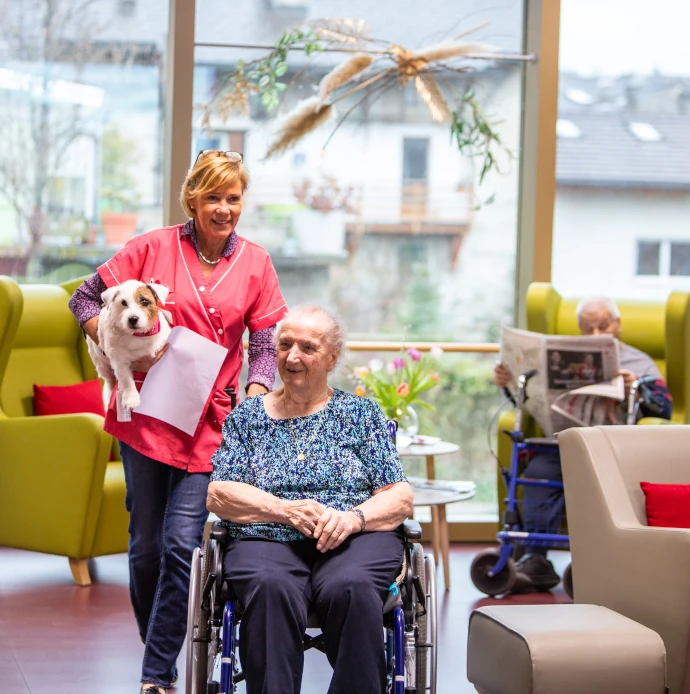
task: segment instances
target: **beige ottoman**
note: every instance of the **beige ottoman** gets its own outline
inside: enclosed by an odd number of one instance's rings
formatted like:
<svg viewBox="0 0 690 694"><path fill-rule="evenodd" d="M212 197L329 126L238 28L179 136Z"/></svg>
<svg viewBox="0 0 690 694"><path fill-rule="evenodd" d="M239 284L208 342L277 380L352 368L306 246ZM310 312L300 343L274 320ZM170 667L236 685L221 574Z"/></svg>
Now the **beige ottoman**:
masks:
<svg viewBox="0 0 690 694"><path fill-rule="evenodd" d="M478 691L487 694L666 694L665 679L666 656L663 641L657 633L609 609L592 605L566 605L502 606L481 607L470 616L468 648L468 679Z"/></svg>

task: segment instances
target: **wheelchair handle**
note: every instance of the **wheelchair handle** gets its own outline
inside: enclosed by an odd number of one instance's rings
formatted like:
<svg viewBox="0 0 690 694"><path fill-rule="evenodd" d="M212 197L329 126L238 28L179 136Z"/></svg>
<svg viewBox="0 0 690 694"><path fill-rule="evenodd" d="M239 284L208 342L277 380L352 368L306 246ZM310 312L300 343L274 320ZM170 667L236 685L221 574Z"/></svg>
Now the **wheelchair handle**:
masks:
<svg viewBox="0 0 690 694"><path fill-rule="evenodd" d="M629 425L633 425L636 423L640 402L642 398L639 394L641 388L649 384L653 383L657 380L655 376L645 376L636 380L631 384L629 392L627 408L627 416L626 423Z"/></svg>

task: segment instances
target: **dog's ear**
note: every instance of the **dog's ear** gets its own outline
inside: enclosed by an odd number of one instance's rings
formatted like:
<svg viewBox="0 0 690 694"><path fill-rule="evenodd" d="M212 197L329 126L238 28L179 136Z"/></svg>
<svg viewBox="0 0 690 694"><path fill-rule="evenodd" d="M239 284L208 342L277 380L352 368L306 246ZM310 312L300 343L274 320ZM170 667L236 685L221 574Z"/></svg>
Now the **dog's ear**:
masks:
<svg viewBox="0 0 690 694"><path fill-rule="evenodd" d="M101 294L101 299L103 303L105 308L108 308L118 295L119 291L119 287L117 285L108 289Z"/></svg>
<svg viewBox="0 0 690 694"><path fill-rule="evenodd" d="M159 314L162 314L165 318L170 326L174 325L173 324L173 318L171 312L164 309L159 309Z"/></svg>
<svg viewBox="0 0 690 694"><path fill-rule="evenodd" d="M161 284L147 284L147 286L152 292L156 298L160 303L164 304L169 294L170 290L165 286Z"/></svg>

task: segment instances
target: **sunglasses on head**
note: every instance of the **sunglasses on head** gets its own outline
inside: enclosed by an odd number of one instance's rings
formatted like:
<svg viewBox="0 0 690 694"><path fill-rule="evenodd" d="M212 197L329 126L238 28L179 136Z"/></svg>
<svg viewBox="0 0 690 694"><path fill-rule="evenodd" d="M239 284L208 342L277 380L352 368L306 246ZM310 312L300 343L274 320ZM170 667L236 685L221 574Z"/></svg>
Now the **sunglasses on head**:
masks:
<svg viewBox="0 0 690 694"><path fill-rule="evenodd" d="M201 157L212 156L225 157L231 161L239 163L243 161L243 154L239 152L233 151L224 151L209 149L205 150L201 150L197 156L195 163L196 164Z"/></svg>

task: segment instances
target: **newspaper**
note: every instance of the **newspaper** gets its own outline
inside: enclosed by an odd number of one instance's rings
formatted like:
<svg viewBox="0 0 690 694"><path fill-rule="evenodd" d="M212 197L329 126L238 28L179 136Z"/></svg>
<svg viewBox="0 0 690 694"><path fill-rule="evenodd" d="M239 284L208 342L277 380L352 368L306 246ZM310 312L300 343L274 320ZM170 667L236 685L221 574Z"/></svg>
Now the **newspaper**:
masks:
<svg viewBox="0 0 690 694"><path fill-rule="evenodd" d="M501 343L501 362L515 377L535 369L537 373L528 382L525 409L534 417L546 436L572 426L588 426L615 423L617 404L625 398L623 378L615 375L619 369L619 342L611 335L589 336L556 336L503 327Z"/></svg>

